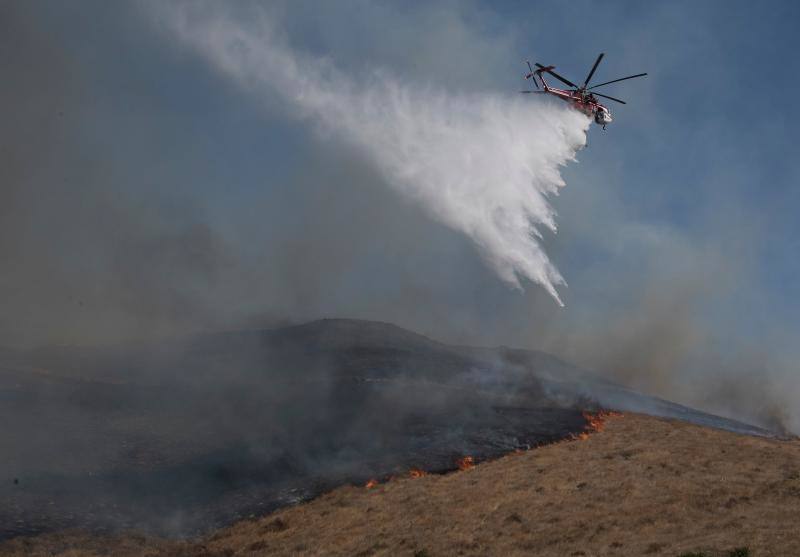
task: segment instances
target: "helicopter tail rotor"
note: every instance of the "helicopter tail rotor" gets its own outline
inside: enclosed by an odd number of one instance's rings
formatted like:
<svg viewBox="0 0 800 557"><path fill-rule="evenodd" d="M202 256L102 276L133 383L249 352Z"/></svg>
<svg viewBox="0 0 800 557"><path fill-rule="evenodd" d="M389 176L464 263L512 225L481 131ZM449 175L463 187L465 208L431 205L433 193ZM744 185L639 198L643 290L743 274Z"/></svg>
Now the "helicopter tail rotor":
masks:
<svg viewBox="0 0 800 557"><path fill-rule="evenodd" d="M531 79L533 82L537 90L541 89L536 79L536 73L533 69L530 62L526 60L526 64L527 64L529 69L529 73L525 75L525 79ZM532 92L534 91L529 91Z"/></svg>

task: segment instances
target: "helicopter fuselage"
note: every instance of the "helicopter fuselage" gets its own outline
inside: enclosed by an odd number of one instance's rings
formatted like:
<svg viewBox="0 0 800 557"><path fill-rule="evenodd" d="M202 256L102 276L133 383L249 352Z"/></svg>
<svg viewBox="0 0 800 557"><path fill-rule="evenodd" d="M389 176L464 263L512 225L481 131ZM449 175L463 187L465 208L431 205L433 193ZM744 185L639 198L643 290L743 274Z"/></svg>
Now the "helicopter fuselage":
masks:
<svg viewBox="0 0 800 557"><path fill-rule="evenodd" d="M564 101L569 103L572 107L582 112L593 119L599 125L604 127L613 121L610 110L605 106L594 99L593 95L582 95L578 92L560 89L548 86L542 79L544 87L544 92L555 96Z"/></svg>

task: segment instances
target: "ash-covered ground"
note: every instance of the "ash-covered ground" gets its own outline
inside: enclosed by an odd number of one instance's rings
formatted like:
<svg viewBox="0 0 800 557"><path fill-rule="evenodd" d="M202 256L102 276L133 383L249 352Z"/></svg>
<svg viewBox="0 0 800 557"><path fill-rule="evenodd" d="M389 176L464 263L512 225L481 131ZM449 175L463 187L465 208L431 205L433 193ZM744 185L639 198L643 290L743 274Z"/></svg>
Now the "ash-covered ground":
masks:
<svg viewBox="0 0 800 557"><path fill-rule="evenodd" d="M389 324L349 320L325 320L294 327L215 334L180 341L87 348L56 347L25 352L2 351L0 357L0 438L0 501L0 539L70 527L106 532L132 528L166 536L188 536L313 497L342 484L364 482L417 468L432 472L453 470L459 458L469 455L478 461L571 436L586 427L582 412L600 407L644 412L750 434L769 435L767 431L633 392L539 351L448 346Z"/></svg>

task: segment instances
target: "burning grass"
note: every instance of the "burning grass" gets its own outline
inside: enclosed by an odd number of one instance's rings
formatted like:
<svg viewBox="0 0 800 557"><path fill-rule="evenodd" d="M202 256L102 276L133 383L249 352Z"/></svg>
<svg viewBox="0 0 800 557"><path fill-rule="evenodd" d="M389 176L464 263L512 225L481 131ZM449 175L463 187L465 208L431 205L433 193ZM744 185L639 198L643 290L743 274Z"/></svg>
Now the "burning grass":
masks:
<svg viewBox="0 0 800 557"><path fill-rule="evenodd" d="M583 416L586 421L587 422L583 432L580 433L571 437L571 439L583 440L587 440L590 434L602 432L606 425L607 420L614 418L618 418L623 416L623 414L619 412L604 410L602 410L595 413L583 412Z"/></svg>
<svg viewBox="0 0 800 557"><path fill-rule="evenodd" d="M602 432L604 430L606 423L609 419L623 417L622 413L614 411L602 410L594 413L588 412L583 412L583 416L586 421L583 432L571 435L565 439L557 442L580 440L587 440L591 434ZM443 472L463 471L471 469L477 465L475 457L468 455L456 459L454 468ZM393 476L388 476L385 480L381 481L375 478L368 480L364 486L367 489L371 489L383 483L389 482L396 478ZM424 477L430 473L418 468L413 468L408 471L407 477L414 479ZM522 454L526 451L522 449L517 449L508 455L517 455ZM535 449L547 445L541 445L533 448Z"/></svg>
<svg viewBox="0 0 800 557"><path fill-rule="evenodd" d="M367 489L371 489L383 483L389 482L395 479L395 476L389 476L382 482L375 478L368 480L364 486ZM429 475L426 471L416 468L412 468L407 472L407 477L414 479L423 477Z"/></svg>
<svg viewBox="0 0 800 557"><path fill-rule="evenodd" d="M456 463L459 471L464 471L469 469L475 466L475 459L471 456L465 456L459 459L458 459Z"/></svg>

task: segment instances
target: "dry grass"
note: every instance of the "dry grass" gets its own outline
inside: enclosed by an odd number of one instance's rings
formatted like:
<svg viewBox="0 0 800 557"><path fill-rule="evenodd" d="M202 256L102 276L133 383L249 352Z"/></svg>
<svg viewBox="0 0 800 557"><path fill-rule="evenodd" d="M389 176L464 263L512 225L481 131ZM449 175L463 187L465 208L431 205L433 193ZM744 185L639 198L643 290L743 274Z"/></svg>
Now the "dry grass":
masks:
<svg viewBox="0 0 800 557"><path fill-rule="evenodd" d="M401 479L370 489L351 486L340 488L307 504L289 508L257 520L241 522L204 539L187 542L171 542L132 536L104 539L73 533L54 534L26 540L17 539L0 546L0 553L11 555L336 555L357 556L380 555L435 556L454 555L637 556L699 554L710 557L725 557L737 548L748 548L749 557L800 555L800 442L749 437L645 416L631 415L609 420L605 430L582 441L565 442L514 455L448 475Z"/></svg>

